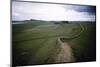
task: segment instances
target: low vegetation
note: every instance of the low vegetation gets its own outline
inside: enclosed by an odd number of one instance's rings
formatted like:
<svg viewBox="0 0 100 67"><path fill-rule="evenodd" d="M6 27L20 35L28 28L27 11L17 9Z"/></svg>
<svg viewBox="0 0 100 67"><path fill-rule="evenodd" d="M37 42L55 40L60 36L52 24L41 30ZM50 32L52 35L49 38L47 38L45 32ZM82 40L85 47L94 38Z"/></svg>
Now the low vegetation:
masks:
<svg viewBox="0 0 100 67"><path fill-rule="evenodd" d="M29 23L17 24L13 24L12 27L12 32L13 30L12 37L12 45L13 61L13 65L19 65L23 66L24 65L41 64L45 64L49 63L47 62L50 57L56 52L56 48L60 46L57 43L57 38L60 37L62 38L62 41L69 43L72 49L73 49L73 53L75 57L77 62L80 61L94 61L95 59L95 49L96 51L95 47L96 43L95 36L96 36L95 31L95 23L90 23L88 24L84 23L62 23L58 24L58 23L56 24L52 22L44 22L44 24L42 20L42 23L38 21L39 22L35 21L33 21ZM84 31L82 31L82 28L83 27L84 27ZM81 28L80 24L82 25L82 27ZM76 36L77 35L79 36Z"/></svg>

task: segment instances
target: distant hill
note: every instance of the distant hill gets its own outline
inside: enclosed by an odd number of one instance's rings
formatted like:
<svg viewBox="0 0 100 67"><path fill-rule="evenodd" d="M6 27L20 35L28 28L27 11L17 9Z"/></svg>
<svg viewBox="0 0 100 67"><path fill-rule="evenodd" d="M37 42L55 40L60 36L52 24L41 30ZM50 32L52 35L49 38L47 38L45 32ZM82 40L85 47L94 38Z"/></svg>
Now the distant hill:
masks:
<svg viewBox="0 0 100 67"><path fill-rule="evenodd" d="M21 24L30 23L34 23L38 24L39 22L39 24L43 23L47 23L47 21L40 20L30 19L31 20L27 20L17 21L12 21L12 24Z"/></svg>
<svg viewBox="0 0 100 67"><path fill-rule="evenodd" d="M29 19L31 20L27 20L17 21L12 21L12 24L21 24L30 23L39 24L43 24L46 23L44 24L49 23L59 24L66 23L95 23L95 21L51 21L41 20L33 19Z"/></svg>

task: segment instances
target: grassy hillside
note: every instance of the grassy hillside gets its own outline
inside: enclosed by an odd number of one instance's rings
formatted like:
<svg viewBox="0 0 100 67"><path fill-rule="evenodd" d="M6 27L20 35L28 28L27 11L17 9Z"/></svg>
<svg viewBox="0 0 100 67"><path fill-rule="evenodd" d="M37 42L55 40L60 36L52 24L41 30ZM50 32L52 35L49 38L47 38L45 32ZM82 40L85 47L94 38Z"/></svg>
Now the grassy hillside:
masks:
<svg viewBox="0 0 100 67"><path fill-rule="evenodd" d="M21 65L38 64L43 64L47 63L48 57L49 59L51 55L56 51L55 49L59 46L56 42L58 37L64 37L66 38L62 40L71 44L70 45L72 48L76 58L76 61L84 61L95 60L95 24L81 24L84 28L85 29L80 36L76 37L76 38L72 38L77 35L77 34L81 32L82 29L81 28L80 24L76 23L78 24L72 23L63 23L59 24L49 23L41 22L43 23L35 23L36 21L34 23L18 24L13 24L12 27L13 34L12 37L13 41L12 45L13 57L13 65ZM68 40L70 38L73 39Z"/></svg>
<svg viewBox="0 0 100 67"><path fill-rule="evenodd" d="M89 61L95 61L96 59L96 25L94 24L82 24L82 25L84 28L84 30L79 37L75 38L71 40L64 39L64 41L69 43L73 50L74 54L76 58L77 63L78 62Z"/></svg>

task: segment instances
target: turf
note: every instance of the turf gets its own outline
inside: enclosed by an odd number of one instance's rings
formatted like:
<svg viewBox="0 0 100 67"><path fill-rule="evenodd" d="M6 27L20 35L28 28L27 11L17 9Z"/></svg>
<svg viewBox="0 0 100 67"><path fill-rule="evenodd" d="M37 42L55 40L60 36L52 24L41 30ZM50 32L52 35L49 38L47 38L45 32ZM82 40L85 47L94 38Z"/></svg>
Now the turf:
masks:
<svg viewBox="0 0 100 67"><path fill-rule="evenodd" d="M13 58L13 65L19 65L23 66L24 65L41 64L46 64L48 59L55 51L56 47L60 45L57 45L56 43L56 39L59 37L67 37L64 39L62 39L66 42L70 43L70 45L72 48L76 58L76 61L84 61L91 60L89 61L95 60L95 24L80 24L86 29L80 34L81 35L75 38L72 38L72 37L76 36L76 35L82 31L81 27L79 23L63 23L59 24L49 23L40 23L36 24L34 21L34 23L18 24L13 24L12 27L12 32L13 30L12 35L13 33L12 37L13 41L12 39L13 44L12 42ZM68 41L68 38L71 38L73 39L70 39Z"/></svg>

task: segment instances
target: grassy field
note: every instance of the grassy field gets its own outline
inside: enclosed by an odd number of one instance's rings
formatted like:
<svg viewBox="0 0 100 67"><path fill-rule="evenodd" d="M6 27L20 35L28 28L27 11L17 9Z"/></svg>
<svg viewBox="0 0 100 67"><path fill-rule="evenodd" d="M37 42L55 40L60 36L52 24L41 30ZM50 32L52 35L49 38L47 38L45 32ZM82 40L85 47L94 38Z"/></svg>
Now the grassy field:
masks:
<svg viewBox="0 0 100 67"><path fill-rule="evenodd" d="M82 24L82 25L84 28L84 30L79 37L75 38L71 40L64 39L64 41L69 43L73 50L73 52L76 58L76 62L80 62L89 61L95 61L96 59L96 25L94 24Z"/></svg>
<svg viewBox="0 0 100 67"><path fill-rule="evenodd" d="M57 24L51 23L47 22L49 23L37 23L39 24L33 23L17 24L13 24L12 27L12 45L13 61L13 65L24 65L41 64L47 64L48 57L49 59L51 55L56 51L55 49L59 46L56 42L58 37L66 37L63 39L62 40L69 43L73 50L74 56L75 54L76 61L94 61L95 59L95 50L96 45L95 41L96 43L95 36L96 38L95 30L96 32L95 27L95 23L91 24L92 23L86 24L84 23L80 24L84 27L84 31L83 32L82 29L79 23L63 23ZM82 32L79 36L75 37L75 36L81 32L82 31Z"/></svg>

